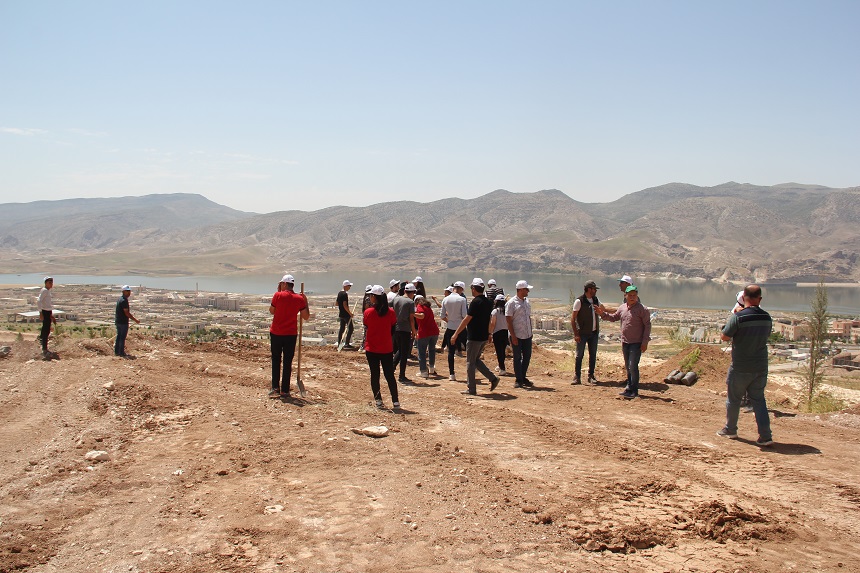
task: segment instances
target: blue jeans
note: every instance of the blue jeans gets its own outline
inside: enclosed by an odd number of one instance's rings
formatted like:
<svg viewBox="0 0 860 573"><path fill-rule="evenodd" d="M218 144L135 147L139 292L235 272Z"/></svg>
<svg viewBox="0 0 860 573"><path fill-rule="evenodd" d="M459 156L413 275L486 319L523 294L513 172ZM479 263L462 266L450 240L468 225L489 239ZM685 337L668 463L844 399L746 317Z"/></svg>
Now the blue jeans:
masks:
<svg viewBox="0 0 860 573"><path fill-rule="evenodd" d="M513 353L513 364L515 376L517 382L524 382L527 378L527 373L530 362L532 351L532 336L526 339L518 338L516 345L511 342Z"/></svg>
<svg viewBox="0 0 860 573"><path fill-rule="evenodd" d="M416 339L416 345L418 353L419 367L420 372L427 372L427 360L428 348L429 350L429 367L435 370L435 361L436 345L438 341L438 335Z"/></svg>
<svg viewBox="0 0 860 573"><path fill-rule="evenodd" d="M772 435L764 391L767 381L768 371L746 372L739 372L729 366L727 378L726 423L725 429L731 433L737 433L737 427L741 402L747 394L753 409L760 440L772 440Z"/></svg>
<svg viewBox="0 0 860 573"><path fill-rule="evenodd" d="M116 356L121 356L125 355L125 343L129 328L129 323L122 324L117 322L116 326L117 332L114 351Z"/></svg>
<svg viewBox="0 0 860 573"><path fill-rule="evenodd" d="M622 348L628 380L627 390L633 394L638 395L639 379L639 364L641 356L641 342L639 343L622 343Z"/></svg>
<svg viewBox="0 0 860 573"><path fill-rule="evenodd" d="M597 355L598 335L598 331L593 331L590 335L586 336L580 333L580 341L576 343L575 374L576 378L580 378L585 349L587 344L589 357L588 374L589 377L594 377Z"/></svg>

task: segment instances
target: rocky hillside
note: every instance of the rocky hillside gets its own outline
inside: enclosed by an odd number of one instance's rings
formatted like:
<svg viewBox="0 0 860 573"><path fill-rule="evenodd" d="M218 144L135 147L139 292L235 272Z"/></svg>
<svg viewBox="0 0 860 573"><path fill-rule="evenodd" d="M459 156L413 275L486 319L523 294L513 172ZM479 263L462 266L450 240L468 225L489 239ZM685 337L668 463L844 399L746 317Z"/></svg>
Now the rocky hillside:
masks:
<svg viewBox="0 0 860 573"><path fill-rule="evenodd" d="M36 248L66 249L63 262L77 261L90 272L109 270L111 265L156 273L175 268L191 273L280 269L288 262L291 269L364 268L443 269L482 268L515 271L593 271L611 274L622 272L731 280L786 281L799 280L860 281L858 258L860 251L860 188L831 189L815 185L788 184L770 187L731 183L708 187L674 183L634 193L610 203L581 203L554 189L525 194L498 190L473 200L450 198L428 203L400 201L361 207L334 207L310 212L292 211L255 215L233 211L210 203L206 209L193 209L195 222L173 203L138 206L131 198L115 199L117 208L88 213L83 210L50 219L0 224L0 264L8 272L21 272ZM158 196L206 202L201 196ZM51 228L40 236L37 228ZM103 254L110 247L109 264Z"/></svg>

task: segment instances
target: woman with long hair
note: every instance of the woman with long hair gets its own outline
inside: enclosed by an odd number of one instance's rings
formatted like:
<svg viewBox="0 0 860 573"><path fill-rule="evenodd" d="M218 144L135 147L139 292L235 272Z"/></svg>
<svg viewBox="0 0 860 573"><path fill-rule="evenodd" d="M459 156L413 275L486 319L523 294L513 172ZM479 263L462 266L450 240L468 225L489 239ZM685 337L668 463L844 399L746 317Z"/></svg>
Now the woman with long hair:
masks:
<svg viewBox="0 0 860 573"><path fill-rule="evenodd" d="M508 335L507 324L505 316L505 298L504 294L497 294L494 301L494 308L492 312L489 327L489 332L492 338L496 353L498 362L497 372L501 376L506 375L505 364L505 354L508 343Z"/></svg>
<svg viewBox="0 0 860 573"><path fill-rule="evenodd" d="M438 341L440 331L435 319L434 313L432 307L425 297L417 294L414 300L416 305L416 311L415 315L417 324L417 332L416 344L418 352L419 368L419 375L425 379L436 374L435 367L435 363L436 345ZM428 349L429 351L429 366L428 363Z"/></svg>
<svg viewBox="0 0 860 573"><path fill-rule="evenodd" d="M397 320L394 311L389 308L385 290L381 285L375 285L370 289L371 301L371 306L364 311L363 320L366 334L364 346L366 358L370 368L371 380L371 387L377 408L384 408L381 392L380 381L380 366L387 381L394 409L400 407L397 384L394 375L392 330Z"/></svg>

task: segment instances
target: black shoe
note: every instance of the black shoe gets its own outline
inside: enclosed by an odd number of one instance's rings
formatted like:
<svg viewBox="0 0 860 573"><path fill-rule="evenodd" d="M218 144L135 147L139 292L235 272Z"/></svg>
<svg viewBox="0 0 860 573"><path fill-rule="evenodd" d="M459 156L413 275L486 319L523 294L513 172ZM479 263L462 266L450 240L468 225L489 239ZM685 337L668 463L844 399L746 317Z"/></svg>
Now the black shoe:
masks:
<svg viewBox="0 0 860 573"><path fill-rule="evenodd" d="M518 381L514 383L514 388L522 388L526 387L520 382Z"/></svg>
<svg viewBox="0 0 860 573"><path fill-rule="evenodd" d="M625 387L623 391L618 394L621 395L623 396L631 393L629 387Z"/></svg>
<svg viewBox="0 0 860 573"><path fill-rule="evenodd" d="M496 377L492 382L491 380L491 387L490 385L491 391L492 391L496 389L500 381L500 378Z"/></svg>
<svg viewBox="0 0 860 573"><path fill-rule="evenodd" d="M400 377L398 380L398 382L405 384L412 384L413 382L412 380L406 377Z"/></svg>
<svg viewBox="0 0 860 573"><path fill-rule="evenodd" d="M533 384L529 379L525 378L522 383L525 387L529 387L529 388L533 386Z"/></svg>
<svg viewBox="0 0 860 573"><path fill-rule="evenodd" d="M476 391L466 390L462 391L461 390L461 394L475 396L477 395Z"/></svg>
<svg viewBox="0 0 860 573"><path fill-rule="evenodd" d="M620 394L624 399L633 399L638 397L638 393L636 393L629 391L627 391Z"/></svg>
<svg viewBox="0 0 860 573"><path fill-rule="evenodd" d="M581 384L580 377L576 375L571 383L573 385L579 385Z"/></svg>

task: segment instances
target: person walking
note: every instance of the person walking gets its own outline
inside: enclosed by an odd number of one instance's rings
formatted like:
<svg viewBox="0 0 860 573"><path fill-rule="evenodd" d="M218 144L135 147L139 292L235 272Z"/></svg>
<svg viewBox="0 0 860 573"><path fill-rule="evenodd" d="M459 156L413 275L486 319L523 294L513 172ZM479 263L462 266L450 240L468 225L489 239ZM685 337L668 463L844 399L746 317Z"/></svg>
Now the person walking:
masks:
<svg viewBox="0 0 860 573"><path fill-rule="evenodd" d="M500 377L507 375L505 367L506 349L508 345L508 335L507 322L505 316L505 294L498 294L495 298L489 326L489 331L492 338L497 358L498 365L496 371Z"/></svg>
<svg viewBox="0 0 860 573"><path fill-rule="evenodd" d="M122 293L116 305L115 314L115 324L117 332L114 349L115 355L124 358L133 358L125 351L125 344L129 328L129 320L133 320L135 323L140 324L139 320L131 314L130 310L129 299L131 295L131 287L125 284L121 289Z"/></svg>
<svg viewBox="0 0 860 573"><path fill-rule="evenodd" d="M392 401L393 408L400 408L397 383L394 376L392 328L396 322L395 312L389 307L385 290L381 285L373 285L370 292L371 296L371 306L363 312L363 322L366 334L364 349L370 372L371 389L374 397L376 407L380 409L384 408L381 392L380 381L380 366L386 379Z"/></svg>
<svg viewBox="0 0 860 573"><path fill-rule="evenodd" d="M452 382L456 380L454 369L454 358L456 351L456 344L451 341L452 336L456 332L463 320L467 316L468 310L465 298L456 292L457 288L455 282L451 293L443 299L440 316L441 320L447 323L445 334L444 332L442 348L448 348L448 354L449 378Z"/></svg>
<svg viewBox="0 0 860 573"><path fill-rule="evenodd" d="M435 365L436 347L440 332L430 302L423 296L417 293L414 300L416 307L415 317L417 325L417 332L416 345L418 353L419 369L419 375L425 379L436 375Z"/></svg>
<svg viewBox="0 0 860 573"><path fill-rule="evenodd" d="M343 288L337 295L336 303L338 308L340 322L338 336L338 351L345 350L356 350L351 344L351 338L354 330L353 319L353 313L349 305L348 291L350 290L353 283L348 280L344 280L342 284Z"/></svg>
<svg viewBox="0 0 860 573"><path fill-rule="evenodd" d="M392 306L396 318L396 322L394 334L396 346L393 357L395 364L399 364L399 371L398 382L409 384L413 381L406 376L407 361L411 353L412 343L418 333L415 322L415 305L414 301L415 289L413 283L407 283L403 288L403 294L395 297Z"/></svg>
<svg viewBox="0 0 860 573"><path fill-rule="evenodd" d="M293 357L298 336L298 316L300 312L303 321L310 318L307 297L302 293L294 293L295 280L292 275L287 274L283 276L278 285L278 291L274 294L268 311L273 316L270 328L270 343L272 362L271 388L269 398L290 398L290 383ZM283 357L283 371L280 369Z"/></svg>
<svg viewBox="0 0 860 573"><path fill-rule="evenodd" d="M56 318L53 313L53 300L51 290L54 284L54 277L46 276L43 282L44 286L40 291L37 301L37 306L42 324L40 335L40 339L43 358L48 359L52 357L52 353L48 352L48 340L50 335L51 325L56 325Z"/></svg>
<svg viewBox="0 0 860 573"><path fill-rule="evenodd" d="M495 301L497 296L500 294L504 295L504 290L500 287L498 287L495 279L490 279L487 283L487 287L485 292L485 296L491 301Z"/></svg>
<svg viewBox="0 0 860 573"><path fill-rule="evenodd" d="M768 410L764 393L768 375L768 363L767 342L772 330L772 320L769 313L760 308L763 293L759 285L751 284L744 289L744 300L745 308L731 315L721 333L722 340L732 342L732 360L727 372L726 424L717 432L719 436L732 439L737 439L739 411L744 395L748 394L754 412L758 433L756 444L760 446L772 446L773 442Z"/></svg>
<svg viewBox="0 0 860 573"><path fill-rule="evenodd" d="M602 312L601 317L612 322L621 321L621 329L622 350L627 374L628 384L620 395L627 399L632 399L638 397L639 381L639 364L642 353L646 351L650 340L651 324L649 310L638 300L638 288L634 285L630 285L625 289L626 301L613 313Z"/></svg>
<svg viewBox="0 0 860 573"><path fill-rule="evenodd" d="M571 325L576 343L575 374L572 384L576 385L581 383L581 371L586 345L589 353L588 378L588 384L596 384L595 371L597 355L597 349L599 338L599 316L605 309L600 303L597 297L597 292L599 288L594 281L588 280L584 286L584 293L574 301L571 319Z"/></svg>
<svg viewBox="0 0 860 573"><path fill-rule="evenodd" d="M451 344L455 344L460 333L467 329L468 337L466 345L467 371L467 378L468 388L463 394L476 395L476 369L491 382L491 391L497 387L500 379L494 375L481 359L482 353L489 337L489 324L493 306L484 295L484 284L482 279L475 277L471 284L473 299L469 306L467 315L460 324L451 339Z"/></svg>
<svg viewBox="0 0 860 573"><path fill-rule="evenodd" d="M522 387L529 388L533 386L532 382L526 377L532 353L532 342L533 338L531 322L531 307L528 295L533 286L523 279L516 283L516 295L507 302L505 309L505 313L511 346L513 351L513 363L516 380L514 387L518 388Z"/></svg>

